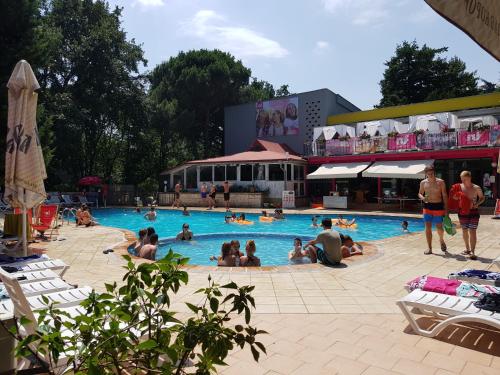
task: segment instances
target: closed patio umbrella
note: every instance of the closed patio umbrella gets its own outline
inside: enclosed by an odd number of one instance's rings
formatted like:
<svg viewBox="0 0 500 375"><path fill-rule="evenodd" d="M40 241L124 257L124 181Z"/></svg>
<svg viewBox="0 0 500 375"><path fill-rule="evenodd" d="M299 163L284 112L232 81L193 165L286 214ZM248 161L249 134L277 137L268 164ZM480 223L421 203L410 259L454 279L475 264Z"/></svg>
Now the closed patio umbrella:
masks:
<svg viewBox="0 0 500 375"><path fill-rule="evenodd" d="M30 65L22 59L16 65L7 84L9 90L8 97L8 126L5 165L5 196L12 206L21 208L23 215L23 239L23 254L27 256L27 242L26 211L46 200L46 194L43 180L47 178L36 122L37 93L35 91L40 87Z"/></svg>

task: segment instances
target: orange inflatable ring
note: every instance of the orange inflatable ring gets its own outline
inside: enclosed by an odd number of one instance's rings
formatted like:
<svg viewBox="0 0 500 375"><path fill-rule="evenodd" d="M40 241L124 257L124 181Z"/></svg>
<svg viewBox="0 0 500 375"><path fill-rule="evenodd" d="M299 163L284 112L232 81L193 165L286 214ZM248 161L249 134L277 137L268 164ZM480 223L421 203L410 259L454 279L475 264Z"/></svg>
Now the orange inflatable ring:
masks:
<svg viewBox="0 0 500 375"><path fill-rule="evenodd" d="M264 216L260 216L259 219L259 221L264 222L273 222L274 220L274 218L272 217Z"/></svg>
<svg viewBox="0 0 500 375"><path fill-rule="evenodd" d="M237 220L233 222L240 225L250 225L254 224L254 222L249 220Z"/></svg>

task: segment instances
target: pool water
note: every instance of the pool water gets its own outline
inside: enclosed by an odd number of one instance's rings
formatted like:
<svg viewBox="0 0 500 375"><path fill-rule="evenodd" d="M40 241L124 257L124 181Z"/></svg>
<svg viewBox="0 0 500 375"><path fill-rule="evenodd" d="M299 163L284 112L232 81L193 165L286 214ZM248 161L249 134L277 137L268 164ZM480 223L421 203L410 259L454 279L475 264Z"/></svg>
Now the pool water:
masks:
<svg viewBox="0 0 500 375"><path fill-rule="evenodd" d="M322 230L311 226L311 215L296 214L287 216L285 220L268 223L259 221L259 214L246 214L246 219L255 222L251 225L228 224L224 222L225 213L221 212L201 211L194 211L188 216L183 216L182 211L164 210L157 210L157 220L152 222L147 220L142 216L148 211L144 208L140 214L131 209L114 209L93 209L93 214L100 224L130 230L136 233L142 228L153 226L161 239L160 247L157 253L157 258L161 258L170 248L190 258L192 264L206 265L215 264L209 260L210 255L219 255L222 242L234 239L240 240L242 253L247 239L255 239L257 247L257 255L261 260L261 265L281 265L288 264L287 254L293 247L293 238L298 237L302 238L304 243L309 239L314 237ZM408 220L410 233L423 230L423 220L397 217L365 216L356 216L357 228L351 229L339 228L340 231L351 236L356 241L372 241L402 235L401 221ZM172 242L171 238L181 231L183 223L188 223L195 238L194 243ZM208 236L196 240L197 235L203 234L217 234L221 236ZM344 218L350 220L353 216L345 214ZM317 222L322 222L320 217Z"/></svg>

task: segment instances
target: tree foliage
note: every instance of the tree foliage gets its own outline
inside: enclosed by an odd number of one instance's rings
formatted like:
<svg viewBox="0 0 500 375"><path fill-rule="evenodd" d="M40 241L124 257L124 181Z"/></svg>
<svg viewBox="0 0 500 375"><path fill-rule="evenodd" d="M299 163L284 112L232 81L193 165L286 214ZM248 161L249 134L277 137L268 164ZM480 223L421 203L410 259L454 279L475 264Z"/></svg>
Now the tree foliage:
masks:
<svg viewBox="0 0 500 375"><path fill-rule="evenodd" d="M77 374L121 374L125 373L176 374L195 373L201 375L215 373L215 365L224 366L228 353L236 347L250 349L256 362L266 350L263 344L257 340L258 336L267 333L250 325L251 310L255 305L252 295L253 286L237 286L234 282L224 285L217 285L209 275L208 286L197 291L203 301L198 304L185 303L191 312L190 317L180 320L171 309L172 298L188 281L188 273L181 268L189 260L171 251L164 258L154 263L144 263L137 266L128 256L124 256L128 262L122 285L106 284L106 292L100 294L93 292L82 304L84 314L69 314L68 310L60 309L43 296L48 308L39 312L36 333L23 337L16 328L15 335L19 342L16 351L18 357L35 357L42 360L40 364L47 373L54 374L54 366L62 356L68 359L66 363L59 371ZM229 327L229 322L240 313L244 318L243 322ZM16 322L16 327L29 325L33 323L23 317Z"/></svg>
<svg viewBox="0 0 500 375"><path fill-rule="evenodd" d="M467 72L465 63L457 57L448 59L440 56L449 49L445 47L435 49L424 44L421 48L416 41L410 42L405 41L396 47L395 55L385 62L386 68L383 78L380 82L382 97L378 107L400 105L435 100L473 95L479 93L478 84L478 78L475 72Z"/></svg>
<svg viewBox="0 0 500 375"><path fill-rule="evenodd" d="M160 171L191 159L218 155L222 152L225 106L287 95L288 86L284 85L276 91L270 83L251 78L251 71L227 52L202 50L183 52L156 67L150 72L144 71L146 64L142 48L134 39L128 40L121 24L121 8L111 6L104 0L0 0L0 47L3 53L0 63L0 85L5 86L15 64L19 59L25 59L31 64L41 85L37 120L49 178L46 185L48 189L73 189L77 180L86 175L98 175L112 183L138 184L148 179L148 189L153 186ZM7 90L0 90L0 119L5 124L7 115ZM5 127L0 127L0 136L5 139ZM0 142L0 158L3 154L4 143Z"/></svg>

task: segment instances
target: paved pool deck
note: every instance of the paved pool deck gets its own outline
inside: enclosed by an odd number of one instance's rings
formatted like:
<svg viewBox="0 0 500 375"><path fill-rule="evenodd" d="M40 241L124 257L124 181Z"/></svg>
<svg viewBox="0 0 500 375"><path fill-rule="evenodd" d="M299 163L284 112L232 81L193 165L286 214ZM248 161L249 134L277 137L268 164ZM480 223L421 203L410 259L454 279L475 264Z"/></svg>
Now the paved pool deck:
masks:
<svg viewBox="0 0 500 375"><path fill-rule="evenodd" d="M227 360L229 367L219 368L221 374L269 374L433 374L437 375L454 374L500 374L500 332L485 327L471 326L450 326L434 339L414 335L394 301L406 293L402 287L407 280L423 274L446 277L450 272L465 268L489 268L492 260L500 255L500 220L491 220L489 216L483 216L478 230L477 261L458 255L464 248L460 232L454 237L446 236L450 255L441 254L435 235L435 255L423 255L426 248L424 233L416 233L372 242L378 252L350 263L345 268L329 268L318 264L309 267L235 270L231 269L189 269L190 281L174 299L172 309L183 315L189 313L183 302L199 303L200 297L192 294L195 290L206 285L209 272L220 284L232 280L239 284L255 284L256 310L251 323L270 333L262 338L269 352L258 363L254 362L249 351L234 350ZM119 255L119 250L132 239L130 233L107 227L77 227L65 223L59 230L59 237L65 240L32 244L33 248L45 251L51 258L60 258L72 266L64 276L68 281L102 290L104 282L121 281L124 262ZM285 211L291 213L347 213L344 211L320 210ZM421 317L421 324L430 325L436 323L433 318ZM115 247L116 252L103 255L103 250ZM260 212L260 210L241 209L246 212ZM349 212L349 214L368 214L367 212ZM396 211L393 216L407 215Z"/></svg>

